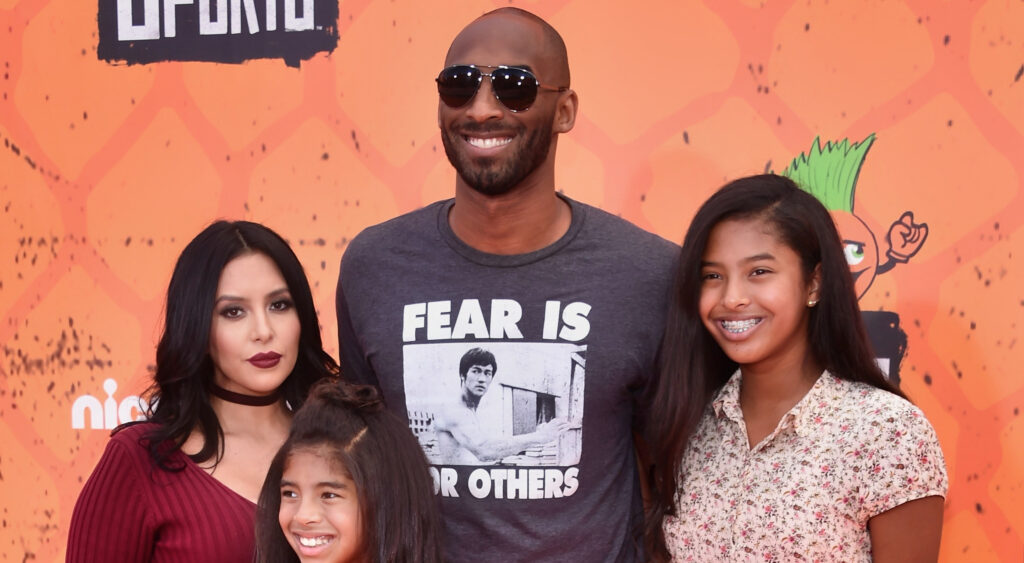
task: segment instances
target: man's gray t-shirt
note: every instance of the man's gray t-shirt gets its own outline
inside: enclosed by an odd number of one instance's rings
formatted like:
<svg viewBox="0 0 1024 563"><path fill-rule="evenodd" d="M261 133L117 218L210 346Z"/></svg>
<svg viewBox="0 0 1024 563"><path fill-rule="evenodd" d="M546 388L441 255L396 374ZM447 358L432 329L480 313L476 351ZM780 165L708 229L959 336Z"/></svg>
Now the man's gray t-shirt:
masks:
<svg viewBox="0 0 1024 563"><path fill-rule="evenodd" d="M642 518L633 436L642 395L653 378L678 246L598 209L565 198L572 208L572 225L563 237L548 247L523 255L496 255L479 252L457 239L446 220L454 200L442 201L363 231L351 242L342 261L337 294L341 367L346 379L380 386L390 408L407 419L429 459L444 518L446 555L449 560L556 561L632 561L640 558ZM472 421L472 432L494 444L506 444L531 433L553 418L567 421L569 427L555 439L493 460L464 452L449 457L453 434L445 434L447 448L439 448L439 428L454 419ZM491 352L497 365L492 380L471 417L458 411L461 391L460 358L473 347Z"/></svg>

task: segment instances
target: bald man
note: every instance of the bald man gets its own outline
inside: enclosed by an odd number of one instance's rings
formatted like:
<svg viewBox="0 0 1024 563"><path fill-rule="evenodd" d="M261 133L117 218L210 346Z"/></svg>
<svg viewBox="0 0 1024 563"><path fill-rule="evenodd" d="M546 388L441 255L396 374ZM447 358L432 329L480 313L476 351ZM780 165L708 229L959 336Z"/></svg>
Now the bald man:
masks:
<svg viewBox="0 0 1024 563"><path fill-rule="evenodd" d="M426 454L446 525L446 555L450 561L639 561L642 510L633 440L640 399L655 374L655 358L663 328L671 269L679 248L618 218L557 193L554 170L558 136L573 129L580 101L571 84L566 46L557 31L539 17L519 9L503 8L483 15L466 26L452 42L437 80L439 126L445 153L457 172L454 197L365 230L351 242L344 256L336 294L342 371L351 380L379 385L392 409L407 417ZM479 428L479 434L509 444L515 436L536 435L558 423L560 430L545 444L523 439L521 451L502 451L500 460L442 456L439 444L447 431L445 407L462 392L454 378L459 356L481 344L502 358L502 371L496 372L465 423Z"/></svg>

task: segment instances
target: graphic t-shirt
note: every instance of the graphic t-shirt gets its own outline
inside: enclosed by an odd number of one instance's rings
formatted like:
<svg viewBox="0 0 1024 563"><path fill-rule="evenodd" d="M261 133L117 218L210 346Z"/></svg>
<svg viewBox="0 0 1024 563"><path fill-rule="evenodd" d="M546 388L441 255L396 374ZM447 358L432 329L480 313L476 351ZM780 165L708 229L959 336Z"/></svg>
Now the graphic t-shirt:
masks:
<svg viewBox="0 0 1024 563"><path fill-rule="evenodd" d="M510 256L481 253L458 240L446 222L453 200L444 201L365 230L351 242L342 261L337 300L342 371L351 380L379 385L391 409L405 416L429 459L446 526L446 555L450 560L561 561L630 561L640 558L641 507L632 436L642 394L651 380L667 309L667 295L679 247L598 209L566 199L572 210L572 226L558 242L535 252Z"/></svg>

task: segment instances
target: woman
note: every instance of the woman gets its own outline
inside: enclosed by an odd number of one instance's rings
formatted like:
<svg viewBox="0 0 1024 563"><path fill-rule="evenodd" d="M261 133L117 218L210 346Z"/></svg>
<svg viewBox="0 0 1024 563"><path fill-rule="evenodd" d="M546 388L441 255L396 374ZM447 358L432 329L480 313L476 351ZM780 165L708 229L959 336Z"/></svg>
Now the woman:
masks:
<svg viewBox="0 0 1024 563"><path fill-rule="evenodd" d="M943 507L948 481L938 441L928 420L881 373L869 345L840 239L827 209L785 177L765 175L736 180L719 190L698 210L684 241L663 348L662 369L650 415L656 486L646 538L653 557L681 561L935 561L938 551Z"/></svg>
<svg viewBox="0 0 1024 563"><path fill-rule="evenodd" d="M148 421L116 428L102 457L76 503L69 534L67 562L145 561L248 562L254 558L254 518L257 498L272 458L287 437L292 413L300 407L314 381L338 373L337 365L323 349L315 308L302 266L285 241L270 229L255 223L216 221L189 243L177 261L168 290L163 334L157 348L155 378L150 390Z"/></svg>

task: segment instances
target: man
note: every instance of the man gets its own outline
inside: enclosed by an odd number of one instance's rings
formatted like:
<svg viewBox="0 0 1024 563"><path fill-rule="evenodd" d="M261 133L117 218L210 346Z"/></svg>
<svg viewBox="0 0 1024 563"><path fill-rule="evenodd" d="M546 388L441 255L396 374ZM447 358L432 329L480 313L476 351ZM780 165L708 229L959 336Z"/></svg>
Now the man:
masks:
<svg viewBox="0 0 1024 563"><path fill-rule="evenodd" d="M640 559L642 509L633 439L640 398L654 374L672 269L679 247L599 210L557 194L553 170L558 136L573 129L579 99L571 87L566 47L558 33L540 18L516 8L501 8L472 21L453 41L438 79L438 122L446 154L457 172L454 197L365 230L351 242L342 261L337 296L341 365L349 379L380 385L391 409L405 415L430 456L434 454L428 413L454 394L442 378L453 354L481 341L503 358L502 388L484 422L516 437L536 430L538 421L564 418L567 426L556 447L538 452L535 465L524 455L511 465L482 465L466 461L435 464L432 469L446 527L446 557L452 561L632 561Z"/></svg>
<svg viewBox="0 0 1024 563"><path fill-rule="evenodd" d="M497 370L494 354L480 348L472 348L461 357L459 370L461 389L457 402L440 411L434 422L434 428L437 435L439 452L443 463L459 465L480 465L484 462L493 462L528 449L552 442L569 426L565 421L557 418L539 423L535 431L506 437L490 435L482 426L477 416L480 401L487 392Z"/></svg>

